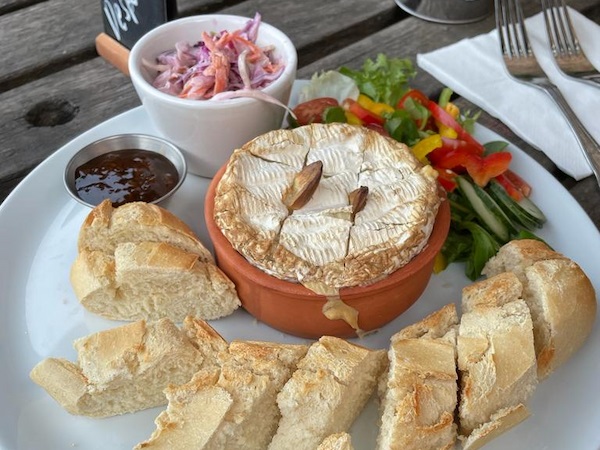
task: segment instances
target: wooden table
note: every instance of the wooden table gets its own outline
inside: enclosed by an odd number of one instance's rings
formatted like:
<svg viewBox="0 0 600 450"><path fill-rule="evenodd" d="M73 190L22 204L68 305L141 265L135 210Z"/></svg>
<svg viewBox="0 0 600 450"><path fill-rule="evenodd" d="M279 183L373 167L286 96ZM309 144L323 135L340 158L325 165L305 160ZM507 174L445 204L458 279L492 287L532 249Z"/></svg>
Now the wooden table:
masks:
<svg viewBox="0 0 600 450"><path fill-rule="evenodd" d="M0 39L3 59L0 74L0 202L37 165L53 152L83 132L116 115L139 105L139 100L128 78L97 55L93 39L102 31L101 1L97 0L1 0L0 5ZM347 0L343 1L291 0L266 1L262 0L179 0L179 16L219 12L251 16L258 10L263 16L263 20L281 29L291 37L299 52L299 78L308 78L317 70L337 68L343 64L357 69L367 57L373 58L380 52L393 56L408 57L414 61L417 53L430 51L461 39L491 30L495 24L492 16L480 22L464 25L450 25L431 23L407 15L391 0ZM559 171L550 160L515 136L507 127L487 114L483 114L479 122L494 130L521 148L539 162L559 180L581 205L600 229L600 190L594 178L590 177L578 182ZM569 4L600 24L600 0L569 0ZM439 82L421 70L413 84L429 94L437 94L442 88ZM540 10L539 2L526 1L524 7L527 16ZM478 109L463 99L459 99L460 106Z"/></svg>

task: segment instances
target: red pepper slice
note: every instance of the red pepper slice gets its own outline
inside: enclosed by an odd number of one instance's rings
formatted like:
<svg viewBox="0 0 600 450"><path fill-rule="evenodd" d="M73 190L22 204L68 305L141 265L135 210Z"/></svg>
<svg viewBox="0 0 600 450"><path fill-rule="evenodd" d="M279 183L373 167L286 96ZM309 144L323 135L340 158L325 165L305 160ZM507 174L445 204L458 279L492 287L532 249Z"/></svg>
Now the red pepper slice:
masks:
<svg viewBox="0 0 600 450"><path fill-rule="evenodd" d="M479 163L481 158L477 155L470 152L462 148L452 149L449 150L442 147L431 152L428 157L432 165L444 169L455 169L460 172L464 169L477 166Z"/></svg>
<svg viewBox="0 0 600 450"><path fill-rule="evenodd" d="M451 170L447 169L440 168L435 166L433 166L438 173L438 181L443 188L448 192L452 192L457 188L457 184L455 180L457 173Z"/></svg>
<svg viewBox="0 0 600 450"><path fill-rule="evenodd" d="M478 149L479 154L483 154L484 150L483 145L476 141L454 118L446 111L435 102L430 100L427 104L427 106L431 113L433 118L440 123L451 128L456 131L459 139L465 141L471 145Z"/></svg>
<svg viewBox="0 0 600 450"><path fill-rule="evenodd" d="M509 167L512 156L509 152L498 152L485 156L481 156L470 151L462 147L450 150L443 148L437 149L428 154L429 160L433 166L442 169L450 169L457 173L467 172L476 184L483 187L493 178L505 172Z"/></svg>
<svg viewBox="0 0 600 450"><path fill-rule="evenodd" d="M428 107L429 97L421 91L417 89L410 89L401 97L396 106L396 109L406 109L406 102L409 98L426 108ZM416 124L419 129L430 130L436 131L435 123L433 117L429 114L426 121L423 125L422 119L415 119Z"/></svg>
<svg viewBox="0 0 600 450"><path fill-rule="evenodd" d="M532 189L530 185L520 176L508 168L504 174L511 182L525 197L529 197L531 193Z"/></svg>
<svg viewBox="0 0 600 450"><path fill-rule="evenodd" d="M495 177L495 180L505 189L509 196L513 198L516 202L522 200L524 196L522 192L513 184L507 176L506 172Z"/></svg>
<svg viewBox="0 0 600 450"><path fill-rule="evenodd" d="M361 106L359 103L352 99L348 98L343 101L342 106L344 109L350 112L360 119L364 124L375 124L383 126L385 119L382 117L377 115Z"/></svg>
<svg viewBox="0 0 600 450"><path fill-rule="evenodd" d="M471 142L465 140L459 139L454 139L446 137L442 137L443 146L441 147L448 150L452 150L461 149L477 155L482 155L482 151L483 147L476 142L477 146Z"/></svg>
<svg viewBox="0 0 600 450"><path fill-rule="evenodd" d="M396 109L405 109L405 103L409 97L414 101L415 101L426 107L427 107L429 102L429 98L421 91L416 89L411 89L405 93L400 99L397 104Z"/></svg>
<svg viewBox="0 0 600 450"><path fill-rule="evenodd" d="M475 183L482 187L483 187L493 178L504 173L508 168L512 159L512 155L508 152L496 152L481 158L479 163L467 168L467 171Z"/></svg>

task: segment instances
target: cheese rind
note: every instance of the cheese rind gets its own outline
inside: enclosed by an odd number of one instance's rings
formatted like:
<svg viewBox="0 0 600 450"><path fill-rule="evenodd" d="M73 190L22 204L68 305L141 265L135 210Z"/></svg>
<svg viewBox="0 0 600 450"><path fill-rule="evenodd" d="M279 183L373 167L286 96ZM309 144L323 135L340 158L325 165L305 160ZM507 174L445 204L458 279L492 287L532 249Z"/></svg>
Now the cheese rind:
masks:
<svg viewBox="0 0 600 450"><path fill-rule="evenodd" d="M424 248L432 231L440 201L436 180L437 174L430 167L421 165L407 146L368 129L345 124L313 124L290 130L278 130L256 138L234 152L224 174L217 187L215 199L215 221L232 246L252 264L269 274L282 279L312 286L322 284L335 289L370 284L386 276L406 264ZM281 198L302 168L316 161L324 163L320 182L311 199L301 208L289 212ZM363 185L369 191L365 207L354 216L350 207L349 194Z"/></svg>

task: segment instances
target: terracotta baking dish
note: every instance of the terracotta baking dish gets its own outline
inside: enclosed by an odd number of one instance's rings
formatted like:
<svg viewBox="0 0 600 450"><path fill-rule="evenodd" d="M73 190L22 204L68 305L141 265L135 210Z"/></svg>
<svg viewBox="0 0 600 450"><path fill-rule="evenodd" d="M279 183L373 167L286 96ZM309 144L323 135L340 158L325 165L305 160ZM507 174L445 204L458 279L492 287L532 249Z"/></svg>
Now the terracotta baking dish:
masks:
<svg viewBox="0 0 600 450"><path fill-rule="evenodd" d="M218 228L214 220L214 200L216 188L226 168L224 165L217 173L208 188L205 203L205 219L209 235L213 243L218 266L226 273L235 284L243 307L257 319L283 332L301 337L315 339L325 335L344 337L356 336L355 332L344 320L329 320L323 315L322 309L327 297L316 294L298 283L287 282L269 275L252 265L234 249ZM411 262L380 281L367 286L346 288L339 291L341 299L359 312L359 327L365 331L375 330L396 318L410 307L421 295L425 289L432 273L435 256L441 248L446 238L450 222L450 209L447 201L443 201L440 206L435 225L427 246Z"/></svg>

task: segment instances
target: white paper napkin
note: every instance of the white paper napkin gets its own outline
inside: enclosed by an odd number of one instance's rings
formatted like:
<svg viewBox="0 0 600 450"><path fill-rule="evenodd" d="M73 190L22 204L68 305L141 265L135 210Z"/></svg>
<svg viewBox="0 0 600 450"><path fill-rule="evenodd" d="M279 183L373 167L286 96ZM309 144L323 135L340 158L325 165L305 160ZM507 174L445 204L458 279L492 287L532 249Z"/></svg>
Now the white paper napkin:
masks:
<svg viewBox="0 0 600 450"><path fill-rule="evenodd" d="M509 77L502 61L497 32L493 32L462 41L426 54L417 54L417 64L436 78L442 83L506 124L512 131L534 147L544 152L562 171L579 180L592 174L591 170L563 115L547 94L537 89L515 81ZM559 88L576 114L595 139L600 143L600 87L591 86L564 76L556 67L548 44L543 15L540 13L526 20L526 25L533 50L540 64L549 77ZM582 47L594 66L600 68L600 26L570 8L570 14Z"/></svg>

